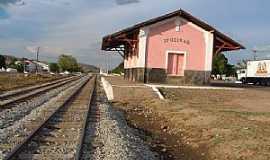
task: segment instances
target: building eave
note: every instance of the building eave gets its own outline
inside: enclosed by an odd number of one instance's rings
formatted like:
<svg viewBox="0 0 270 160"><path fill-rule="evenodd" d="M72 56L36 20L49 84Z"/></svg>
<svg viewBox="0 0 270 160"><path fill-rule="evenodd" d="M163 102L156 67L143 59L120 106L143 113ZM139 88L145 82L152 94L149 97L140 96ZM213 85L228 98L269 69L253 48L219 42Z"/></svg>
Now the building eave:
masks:
<svg viewBox="0 0 270 160"><path fill-rule="evenodd" d="M133 33L134 32L139 32L137 31L141 29L140 28L148 26L159 22L173 17L180 16L186 19L199 26L205 30L211 32L217 37L221 38L222 39L228 43L232 45L236 48L243 49L245 49L245 47L241 44L218 30L210 25L199 19L193 16L187 12L181 9L171 13L155 18L149 20L135 25L122 30L106 36L104 37L103 38L102 46L102 50L107 50L107 48L114 47L121 44L121 41L117 38L123 35L128 35Z"/></svg>

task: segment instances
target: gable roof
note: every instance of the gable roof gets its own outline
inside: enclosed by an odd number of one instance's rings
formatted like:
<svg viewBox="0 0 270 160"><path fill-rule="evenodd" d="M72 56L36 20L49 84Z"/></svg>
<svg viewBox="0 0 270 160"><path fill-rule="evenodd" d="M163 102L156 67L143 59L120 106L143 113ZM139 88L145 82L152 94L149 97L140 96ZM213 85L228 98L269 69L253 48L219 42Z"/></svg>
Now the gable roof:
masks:
<svg viewBox="0 0 270 160"><path fill-rule="evenodd" d="M217 37L228 43L233 44L231 45L237 46L238 49L245 49L245 47L239 43L228 36L224 34L208 24L193 16L187 12L181 9L178 10L173 12L156 18L151 19L147 21L140 23L128 28L122 30L112 34L103 37L103 40L102 49L106 50L106 45L105 41L116 38L121 35L124 34L128 34L128 33L136 31L143 27L145 27L156 23L164 20L178 16L179 16L199 26L205 30L208 31L213 32L215 35Z"/></svg>

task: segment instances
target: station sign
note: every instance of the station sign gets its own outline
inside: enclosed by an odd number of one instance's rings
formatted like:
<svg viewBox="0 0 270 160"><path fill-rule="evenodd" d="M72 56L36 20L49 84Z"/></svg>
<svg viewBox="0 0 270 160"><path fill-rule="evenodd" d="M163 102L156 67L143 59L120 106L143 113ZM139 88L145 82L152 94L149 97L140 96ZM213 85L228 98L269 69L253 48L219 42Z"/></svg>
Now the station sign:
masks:
<svg viewBox="0 0 270 160"><path fill-rule="evenodd" d="M167 38L163 39L163 42L166 43L183 43L189 45L190 45L190 40L182 39L184 38L174 37L170 37L172 38Z"/></svg>

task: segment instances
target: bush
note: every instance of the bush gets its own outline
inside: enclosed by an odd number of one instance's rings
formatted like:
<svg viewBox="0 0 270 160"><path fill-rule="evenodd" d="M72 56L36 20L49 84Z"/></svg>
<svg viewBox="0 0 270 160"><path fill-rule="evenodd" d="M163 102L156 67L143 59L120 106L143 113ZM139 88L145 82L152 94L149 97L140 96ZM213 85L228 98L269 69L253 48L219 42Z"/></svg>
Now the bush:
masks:
<svg viewBox="0 0 270 160"><path fill-rule="evenodd" d="M60 69L57 63L50 63L49 66L50 72L57 73L59 73Z"/></svg>
<svg viewBox="0 0 270 160"><path fill-rule="evenodd" d="M122 63L124 62L120 63L117 67L112 70L112 73L119 74L124 73L124 63Z"/></svg>

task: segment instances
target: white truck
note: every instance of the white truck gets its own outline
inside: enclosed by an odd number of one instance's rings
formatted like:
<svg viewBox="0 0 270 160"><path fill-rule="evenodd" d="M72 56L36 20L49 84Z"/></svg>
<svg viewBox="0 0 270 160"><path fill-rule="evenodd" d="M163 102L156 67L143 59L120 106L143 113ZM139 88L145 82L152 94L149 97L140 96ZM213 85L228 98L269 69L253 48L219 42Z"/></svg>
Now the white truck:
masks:
<svg viewBox="0 0 270 160"><path fill-rule="evenodd" d="M252 61L248 61L247 64L247 69L242 69L237 71L238 76L238 80L242 81L242 83L247 84L245 83L250 83L262 85L270 85L270 60L256 60Z"/></svg>

